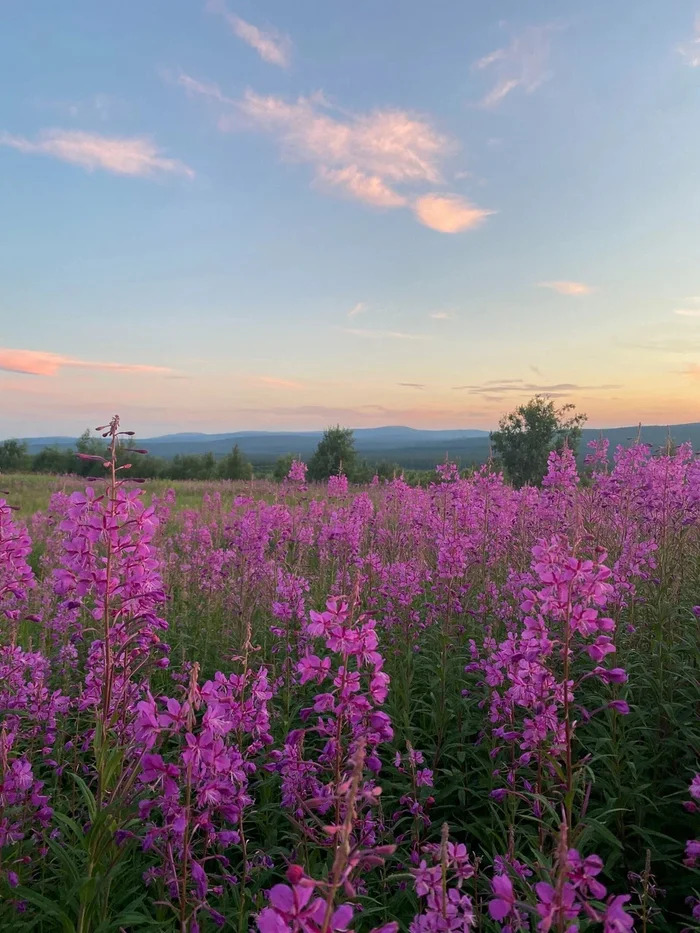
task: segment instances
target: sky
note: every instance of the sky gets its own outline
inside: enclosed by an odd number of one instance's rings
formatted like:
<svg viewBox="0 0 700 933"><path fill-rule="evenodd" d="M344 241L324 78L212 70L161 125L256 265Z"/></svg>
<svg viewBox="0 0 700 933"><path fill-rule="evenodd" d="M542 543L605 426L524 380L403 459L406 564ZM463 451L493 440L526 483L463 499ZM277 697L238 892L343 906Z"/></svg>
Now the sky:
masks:
<svg viewBox="0 0 700 933"><path fill-rule="evenodd" d="M700 421L700 6L695 2L524 0L356 0L352 3L275 0L0 0L0 437L75 434L117 413L140 437L177 431L278 430L398 424L427 428L491 428L504 413L539 392L586 412L591 426Z"/></svg>

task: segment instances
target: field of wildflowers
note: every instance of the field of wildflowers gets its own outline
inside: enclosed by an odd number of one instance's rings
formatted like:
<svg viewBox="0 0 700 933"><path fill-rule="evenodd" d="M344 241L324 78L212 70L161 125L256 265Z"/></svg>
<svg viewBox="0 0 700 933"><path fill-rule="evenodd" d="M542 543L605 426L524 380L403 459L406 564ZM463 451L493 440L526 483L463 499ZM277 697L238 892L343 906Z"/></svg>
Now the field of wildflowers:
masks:
<svg viewBox="0 0 700 933"><path fill-rule="evenodd" d="M76 933L230 930L276 933L491 931L700 930L700 727L700 461L687 446L658 457L642 445L609 453L603 440L592 444L583 478L569 450L552 454L542 488L512 489L488 465L467 480L445 463L428 489L410 488L400 480L351 489L342 475L323 488L307 487L304 464L296 463L274 496L206 494L198 507L178 508L172 490L145 495L132 470L116 470L114 456L104 453L105 479L71 492L57 492L36 515L0 498L0 930ZM122 437L117 419L103 429L111 449Z"/></svg>

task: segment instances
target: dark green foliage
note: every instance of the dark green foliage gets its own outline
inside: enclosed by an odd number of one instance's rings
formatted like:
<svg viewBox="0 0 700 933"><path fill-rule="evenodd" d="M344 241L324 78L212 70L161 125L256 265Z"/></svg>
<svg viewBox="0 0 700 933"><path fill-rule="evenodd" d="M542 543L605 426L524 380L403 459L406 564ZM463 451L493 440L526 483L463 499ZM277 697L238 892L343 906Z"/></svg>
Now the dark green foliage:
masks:
<svg viewBox="0 0 700 933"><path fill-rule="evenodd" d="M499 430L492 434L492 443L501 460L507 476L516 487L539 484L547 469L547 460L551 451L560 449L566 444L576 454L586 416L576 412L574 404L568 404L556 409L553 400L539 395L502 418L499 423Z"/></svg>
<svg viewBox="0 0 700 933"><path fill-rule="evenodd" d="M26 442L15 440L17 439L9 439L4 441L0 445L0 473L21 472L28 468L29 462Z"/></svg>
<svg viewBox="0 0 700 933"><path fill-rule="evenodd" d="M291 454L287 454L278 458L275 462L273 470L273 478L279 482L282 482L288 474L295 456Z"/></svg>
<svg viewBox="0 0 700 933"><path fill-rule="evenodd" d="M357 455L355 450L353 430L346 428L342 428L338 425L325 430L324 434L308 464L308 476L311 481L326 481L330 476L344 473L349 479L354 480L354 474L357 464Z"/></svg>
<svg viewBox="0 0 700 933"><path fill-rule="evenodd" d="M176 479L188 479L207 480L215 478L217 474L217 465L213 454L209 452L204 454L176 455L169 466L169 478Z"/></svg>
<svg viewBox="0 0 700 933"><path fill-rule="evenodd" d="M55 446L45 448L34 456L31 460L31 470L36 473L65 474L76 472L76 457L74 451L71 449L60 448Z"/></svg>
<svg viewBox="0 0 700 933"><path fill-rule="evenodd" d="M252 478L253 473L252 466L242 453L236 443L231 451L218 465L218 474L220 478L231 480L248 480Z"/></svg>

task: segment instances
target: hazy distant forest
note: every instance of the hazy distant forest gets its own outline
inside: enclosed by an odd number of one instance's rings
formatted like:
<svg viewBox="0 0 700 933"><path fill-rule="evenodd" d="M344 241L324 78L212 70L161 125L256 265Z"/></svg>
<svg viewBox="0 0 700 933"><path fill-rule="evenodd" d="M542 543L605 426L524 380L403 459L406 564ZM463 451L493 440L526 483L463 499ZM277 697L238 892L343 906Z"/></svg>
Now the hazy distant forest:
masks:
<svg viewBox="0 0 700 933"><path fill-rule="evenodd" d="M557 409L552 400L539 396L503 417L496 432L457 432L415 432L419 439L411 441L409 431L400 444L375 439L363 448L351 428L329 427L317 442L314 434L253 433L229 438L225 436L197 436L197 443L187 443L176 436L144 442L149 448L141 448L133 437L128 446L143 452L139 459L139 477L148 479L208 481L213 480L285 479L294 458L308 463L310 481L321 481L341 472L354 484L369 483L375 475L382 480L401 475L411 486L432 482L436 465L450 459L466 474L489 460L517 485L538 481L546 469L546 454L566 442L583 461L587 443L600 437L601 431L583 428L587 417L569 405ZM100 436L87 428L73 445L13 439L0 442L0 473L75 474L81 476L99 476L100 463L89 458L101 455L105 446ZM658 451L689 441L695 449L700 449L700 423L665 427L628 427L605 430L612 452L618 445L627 446L640 440Z"/></svg>

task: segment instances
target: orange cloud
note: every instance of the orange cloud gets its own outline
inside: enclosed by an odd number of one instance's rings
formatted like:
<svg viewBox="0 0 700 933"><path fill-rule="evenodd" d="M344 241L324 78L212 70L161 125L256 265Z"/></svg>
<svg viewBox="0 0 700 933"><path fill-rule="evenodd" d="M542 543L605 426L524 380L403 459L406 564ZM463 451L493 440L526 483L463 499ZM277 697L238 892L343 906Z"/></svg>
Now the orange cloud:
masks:
<svg viewBox="0 0 700 933"><path fill-rule="evenodd" d="M195 172L182 162L164 157L149 139L134 137L108 137L93 133L55 129L43 132L36 141L6 133L0 133L0 145L11 147L23 153L44 154L90 170L101 169L117 174L146 177L158 174L179 174L193 179Z"/></svg>
<svg viewBox="0 0 700 933"><path fill-rule="evenodd" d="M694 380L700 380L700 365L696 364L688 364L683 374Z"/></svg>
<svg viewBox="0 0 700 933"><path fill-rule="evenodd" d="M529 95L550 77L547 69L550 50L549 34L551 30L549 27L532 27L520 36L513 39L509 46L495 50L473 64L473 70L481 70L490 69L496 76L495 84L482 99L481 106L491 108L496 106L515 89L521 88Z"/></svg>
<svg viewBox="0 0 700 933"><path fill-rule="evenodd" d="M301 389L305 387L302 384L294 381L271 377L261 377L260 381L266 385L274 387L293 389Z"/></svg>
<svg viewBox="0 0 700 933"><path fill-rule="evenodd" d="M561 294L571 296L582 296L591 294L596 289L584 283L572 281L550 281L539 283L539 287L548 288L556 291Z"/></svg>
<svg viewBox="0 0 700 933"><path fill-rule="evenodd" d="M49 352L0 348L0 370L31 375L48 376L55 376L63 367L134 373L143 373L165 375L170 375L174 372L169 368L149 365L86 361L62 356Z"/></svg>
<svg viewBox="0 0 700 933"><path fill-rule="evenodd" d="M479 226L487 216L492 215L494 211L479 208L456 196L450 195L429 194L418 198L414 205L414 211L420 222L434 230L445 233L457 233Z"/></svg>
<svg viewBox="0 0 700 933"><path fill-rule="evenodd" d="M264 31L252 24L229 12L223 0L209 0L207 7L208 11L222 16L236 36L255 50L265 62L285 68L289 65L291 54L292 44L290 38L275 31Z"/></svg>

